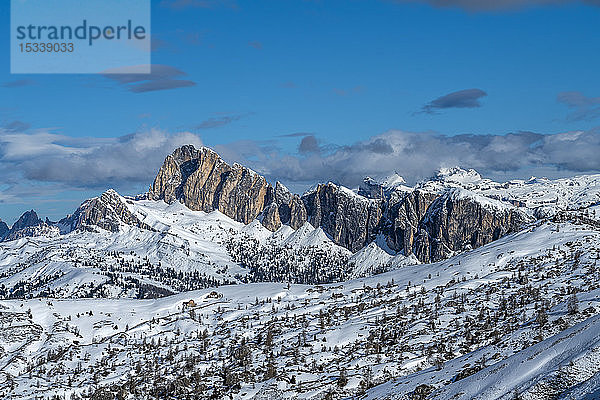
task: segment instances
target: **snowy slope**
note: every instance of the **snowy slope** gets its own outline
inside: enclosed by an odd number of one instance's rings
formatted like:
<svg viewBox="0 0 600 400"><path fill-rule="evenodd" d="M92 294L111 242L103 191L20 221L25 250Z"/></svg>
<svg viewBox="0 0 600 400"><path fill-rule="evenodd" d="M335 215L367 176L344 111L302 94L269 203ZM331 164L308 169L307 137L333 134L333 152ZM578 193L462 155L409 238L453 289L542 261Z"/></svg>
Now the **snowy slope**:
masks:
<svg viewBox="0 0 600 400"><path fill-rule="evenodd" d="M596 314L555 335L524 349L509 357L497 362L492 359L503 351L502 346L495 345L482 348L466 355L447 362L440 368L431 368L405 377L400 380L388 382L370 390L368 398L408 399L418 386L431 388L427 392L438 387L426 398L431 399L514 399L516 395L523 399L540 400L555 396L554 398L580 398L600 388L594 377L600 373L600 337L598 333L600 326L600 315ZM579 296L580 305L586 309L600 305L600 291L596 290ZM507 342L522 340L530 334L531 328L525 325L512 334ZM550 314L561 318L573 318L567 315L565 303L559 303ZM472 375L464 377L460 375L474 369L481 369ZM589 316L592 311L582 313L584 318Z"/></svg>
<svg viewBox="0 0 600 400"><path fill-rule="evenodd" d="M495 182L489 179L483 178L474 170L465 170L456 167L441 169L436 176L428 180L419 183L415 186L422 189L439 192L449 187L460 187L480 194L489 197L534 209L545 206L561 210L572 210L597 204L600 200L600 175L585 175L554 180L533 177L528 180L513 180L506 182Z"/></svg>
<svg viewBox="0 0 600 400"><path fill-rule="evenodd" d="M506 375L494 375L504 363L517 363L541 351L535 365L543 365L535 380L521 380L514 385L524 391L553 376L551 372L568 361L587 360L597 342L591 336L597 324L599 270L596 266L600 249L600 232L586 225L548 222L436 264L407 266L374 276L325 285L304 285L269 283L221 286L152 300L106 299L62 299L0 300L3 332L0 336L1 394L17 399L31 399L38 395L110 391L112 384L141 391L129 398L163 398L152 388L179 388L179 398L190 392L224 399L227 392L237 399L319 398L333 392L335 398L345 398L365 392L372 398L404 398L426 383L440 399L469 389L468 396L489 393L488 399L499 393L493 384L483 385L478 382L502 382L511 380L512 367L505 367ZM567 316L565 302L573 289L577 291L580 312ZM456 381L457 389L447 384L463 372L468 364L482 370ZM540 328L536 321L536 308L547 307L548 323ZM576 332L577 340L564 341L564 352L555 355L556 340ZM583 391L582 379L595 373L593 367L570 386ZM194 300L193 306L182 306L189 300ZM532 353L519 353L525 348Z"/></svg>

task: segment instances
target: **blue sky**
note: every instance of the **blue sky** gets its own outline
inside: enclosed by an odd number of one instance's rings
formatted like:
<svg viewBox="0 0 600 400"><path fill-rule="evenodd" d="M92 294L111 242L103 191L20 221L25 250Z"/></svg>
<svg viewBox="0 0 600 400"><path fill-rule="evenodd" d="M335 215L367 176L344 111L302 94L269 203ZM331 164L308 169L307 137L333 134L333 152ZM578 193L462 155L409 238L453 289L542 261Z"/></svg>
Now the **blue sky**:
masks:
<svg viewBox="0 0 600 400"><path fill-rule="evenodd" d="M280 179L298 191L317 180L331 179L352 186L361 174L400 172L409 180L421 178L442 164L452 162L467 167L476 167L491 177L523 177L534 172L554 176L598 171L593 159L579 163L546 144L574 131L584 132L584 139L570 137L568 142L588 148L597 144L600 97L600 36L597 31L600 8L592 2L510 0L494 2L493 10L480 6L490 2L470 0L447 1L448 7L438 7L437 1L317 0L228 1L208 0L164 0L152 2L153 64L182 85L168 89L136 92L133 86L99 75L11 75L8 56L0 63L0 217L10 224L26 209L33 208L54 219L72 211L81 201L111 186L128 195L145 190L170 147L189 141L215 147L230 161L246 162L272 179ZM429 145L451 150L459 141L462 146L494 146L495 154L517 141L521 144L516 154L528 160L490 164L466 157L449 160L429 150ZM429 161L414 160L421 167L412 169L395 149L408 139L421 143L419 148ZM1 2L0 15L5 33L0 40L0 52L9 55L9 4ZM392 150L382 164L368 154L369 145L386 142ZM140 142L154 140L147 157L122 155L123 145L131 151L141 151ZM119 168L108 172L100 153L119 152L111 164ZM138 169L140 173L122 173L127 168ZM532 155L531 148L546 143ZM356 163L347 174L347 162ZM487 135L484 140L467 135Z"/></svg>

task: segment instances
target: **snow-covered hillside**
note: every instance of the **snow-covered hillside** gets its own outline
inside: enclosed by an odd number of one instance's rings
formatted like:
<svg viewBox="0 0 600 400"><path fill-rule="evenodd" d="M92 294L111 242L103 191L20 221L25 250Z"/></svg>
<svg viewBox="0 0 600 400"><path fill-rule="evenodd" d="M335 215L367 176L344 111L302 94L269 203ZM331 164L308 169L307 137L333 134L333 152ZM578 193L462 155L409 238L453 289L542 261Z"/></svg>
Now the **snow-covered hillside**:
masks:
<svg viewBox="0 0 600 400"><path fill-rule="evenodd" d="M151 300L101 299L39 299L2 301L2 366L3 395L21 398L67 393L88 394L133 393L131 398L181 398L192 393L199 398L224 398L227 392L235 398L341 398L365 393L372 398L408 398L420 390L445 390L437 398L446 398L453 385L464 385L454 393L486 393L478 375L490 381L504 364L536 355L540 368L535 382L524 379L511 385L501 383L512 374L496 379L503 392L524 391L551 379L556 368L572 360L582 371L560 389L576 390L597 372L593 351L597 344L589 335L597 324L600 240L600 232L587 225L546 222L478 249L435 264L407 266L375 276L326 285L267 283L222 286ZM579 348L568 341L569 351L552 359L543 354L557 350L562 337L582 337ZM575 294L578 311L568 314L566 303ZM153 221L155 227L169 220Z"/></svg>

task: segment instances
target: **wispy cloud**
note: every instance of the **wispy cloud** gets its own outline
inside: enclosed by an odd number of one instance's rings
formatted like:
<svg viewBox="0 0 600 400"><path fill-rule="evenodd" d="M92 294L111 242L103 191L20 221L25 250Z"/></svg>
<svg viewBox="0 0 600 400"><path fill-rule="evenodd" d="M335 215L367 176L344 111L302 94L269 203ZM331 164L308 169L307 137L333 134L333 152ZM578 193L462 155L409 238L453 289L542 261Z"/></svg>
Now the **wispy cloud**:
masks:
<svg viewBox="0 0 600 400"><path fill-rule="evenodd" d="M158 51L158 50L167 48L169 45L169 43L158 36L156 35L152 35L151 40L151 51L153 52Z"/></svg>
<svg viewBox="0 0 600 400"><path fill-rule="evenodd" d="M124 188L142 184L150 184L153 176L167 154L177 147L189 143L201 146L202 142L199 136L186 132L171 134L155 129L116 138L74 138L45 131L36 131L32 133L17 132L0 129L0 168L3 172L0 176L0 186L17 183L21 186L37 182L39 184L59 184L72 189L79 189L119 187Z"/></svg>
<svg viewBox="0 0 600 400"><path fill-rule="evenodd" d="M230 124L243 118L249 115L252 115L252 113L246 113L242 114L224 114L209 118L203 121L194 128L196 129L203 130L212 129L224 126Z"/></svg>
<svg viewBox="0 0 600 400"><path fill-rule="evenodd" d="M292 89L296 88L297 86L295 82L291 81L286 81L287 82L283 82L281 85L283 88Z"/></svg>
<svg viewBox="0 0 600 400"><path fill-rule="evenodd" d="M128 90L134 93L142 93L154 91L165 90L188 87L194 86L197 84L191 80L179 79L188 75L186 73L174 67L167 65L154 64L150 65L150 74L131 73L127 73L127 69L122 69L124 73L107 73L102 75L117 82Z"/></svg>
<svg viewBox="0 0 600 400"><path fill-rule="evenodd" d="M25 131L31 127L29 123L17 120L8 123L3 126L4 130L8 131L9 132L20 132Z"/></svg>
<svg viewBox="0 0 600 400"><path fill-rule="evenodd" d="M295 133L291 133L279 135L276 137L286 137L290 138L295 137L302 137L310 135L314 135L314 133L310 132L293 132Z"/></svg>
<svg viewBox="0 0 600 400"><path fill-rule="evenodd" d="M298 152L301 154L319 154L321 151L317 138L313 135L309 135L304 137L303 137L298 147Z"/></svg>
<svg viewBox="0 0 600 400"><path fill-rule="evenodd" d="M532 175L553 177L600 172L600 130L590 130L546 135L532 132L521 132L504 135L466 135L448 136L427 132L390 131L347 146L326 146L319 144L317 140L306 136L301 140L298 155L274 152L272 148L263 152L260 146L254 145L251 158L233 152L234 146L221 146L220 150L226 152L229 158L248 165L272 179L278 179L290 184L312 184L318 181L332 180L352 187L358 185L365 175L380 175L396 171L412 182L430 176L441 167L460 166L464 168L474 168L486 176L499 179L526 178ZM249 148L247 142L242 148Z"/></svg>
<svg viewBox="0 0 600 400"><path fill-rule="evenodd" d="M558 94L557 101L568 106L572 111L568 116L568 120L591 120L600 117L600 97L588 97L577 91L572 91L570 92L563 92Z"/></svg>
<svg viewBox="0 0 600 400"><path fill-rule="evenodd" d="M472 89L466 89L450 93L435 99L423 106L419 113L424 113L433 114L443 109L458 108L477 108L482 106L479 100L487 95L487 93L480 89L474 88Z"/></svg>
<svg viewBox="0 0 600 400"><path fill-rule="evenodd" d="M336 95L344 97L353 94L357 94L363 92L365 87L358 85L349 89L335 88L334 87L333 91Z"/></svg>

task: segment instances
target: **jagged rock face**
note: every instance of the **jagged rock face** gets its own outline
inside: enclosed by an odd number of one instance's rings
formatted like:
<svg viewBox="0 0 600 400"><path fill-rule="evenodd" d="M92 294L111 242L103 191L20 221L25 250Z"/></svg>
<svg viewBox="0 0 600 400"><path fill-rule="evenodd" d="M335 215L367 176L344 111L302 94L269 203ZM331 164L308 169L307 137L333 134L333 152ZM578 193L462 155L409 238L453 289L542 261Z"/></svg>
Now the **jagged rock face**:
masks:
<svg viewBox="0 0 600 400"><path fill-rule="evenodd" d="M357 251L372 241L379 230L383 221L383 202L366 198L334 184L319 185L314 191L302 197L308 213L310 223L315 227L321 227L331 237L334 242L347 248L353 252Z"/></svg>
<svg viewBox="0 0 600 400"><path fill-rule="evenodd" d="M284 185L277 181L275 189L275 201L278 206L278 211L280 219L283 224L287 224L294 229L297 229L304 225L308 217L306 208L301 198L297 195L290 192Z"/></svg>
<svg viewBox="0 0 600 400"><path fill-rule="evenodd" d="M43 222L38 216L34 210L31 210L24 213L15 223L11 228L11 232L15 232L25 228L30 227L36 226L42 224Z"/></svg>
<svg viewBox="0 0 600 400"><path fill-rule="evenodd" d="M57 229L42 221L34 210L31 210L24 213L13 225L10 230L6 230L2 234L3 228L0 223L0 241L8 241L17 240L25 237L44 236L55 236L59 233ZM8 228L5 223L4 226Z"/></svg>
<svg viewBox="0 0 600 400"><path fill-rule="evenodd" d="M9 227L8 226L4 221L0 220L0 241L2 241L9 231Z"/></svg>
<svg viewBox="0 0 600 400"><path fill-rule="evenodd" d="M401 200L394 204L390 200L390 207L388 213L391 225L387 233L387 243L390 248L397 251L403 251L406 256L412 254L415 239L418 234L419 226L429 207L435 200L438 196L437 194L420 190L415 190L405 195Z"/></svg>
<svg viewBox="0 0 600 400"><path fill-rule="evenodd" d="M480 246L518 228L527 219L514 208L502 204L496 209L484 206L484 202L449 194L441 196L434 191L407 188L399 175L391 176L381 183L367 178L358 193L331 183L318 185L316 189L300 197L292 193L279 182L273 187L268 184L265 178L238 164L229 165L220 158L218 154L207 148L197 149L189 145L180 148L166 158L148 194L148 198L169 203L180 201L190 209L208 212L218 210L235 220L248 224L258 217L267 229L274 231L286 224L297 230L308 221L315 227L321 227L335 243L355 252L367 245L379 234L384 235L390 248L408 255L414 254L423 262L441 260L456 251Z"/></svg>
<svg viewBox="0 0 600 400"><path fill-rule="evenodd" d="M280 228L282 224L279 213L277 203L270 203L264 211L263 216L262 223L265 227L271 231L275 231Z"/></svg>
<svg viewBox="0 0 600 400"><path fill-rule="evenodd" d="M383 199L385 195L384 192L384 188L382 184L376 181L369 177L366 177L362 183L359 187L358 194L368 198L375 199Z"/></svg>
<svg viewBox="0 0 600 400"><path fill-rule="evenodd" d="M6 224L0 223L0 241L9 241L16 240L27 237L47 236L50 237L56 236L60 233L58 228L52 226L49 221L43 222L34 210L31 210L24 213L13 225L10 230L7 230L2 233L3 229L2 224L7 228Z"/></svg>
<svg viewBox="0 0 600 400"><path fill-rule="evenodd" d="M84 227L94 225L106 230L113 232L119 232L121 224L136 226L143 229L155 230L141 221L130 211L117 193L113 190L108 190L99 197L85 201L77 210L73 215L62 220L58 224L63 227L64 231L69 232Z"/></svg>
<svg viewBox="0 0 600 400"><path fill-rule="evenodd" d="M455 252L482 246L507 234L518 230L529 219L524 213L513 207L505 206L491 207L480 201L476 201L473 197L465 196L465 190L453 189L444 194L433 202L429 207L419 226L418 234L413 247L414 254L423 262L434 262L447 258Z"/></svg>
<svg viewBox="0 0 600 400"><path fill-rule="evenodd" d="M207 148L195 149L191 144L177 149L173 154L167 157L156 178L149 193L149 198L156 200L163 200L169 204L179 200L192 210L201 210L207 212L218 210L232 219L248 224L258 216L273 199L273 190L264 177L257 174L253 171L238 164L231 166L223 161L218 154Z"/></svg>

